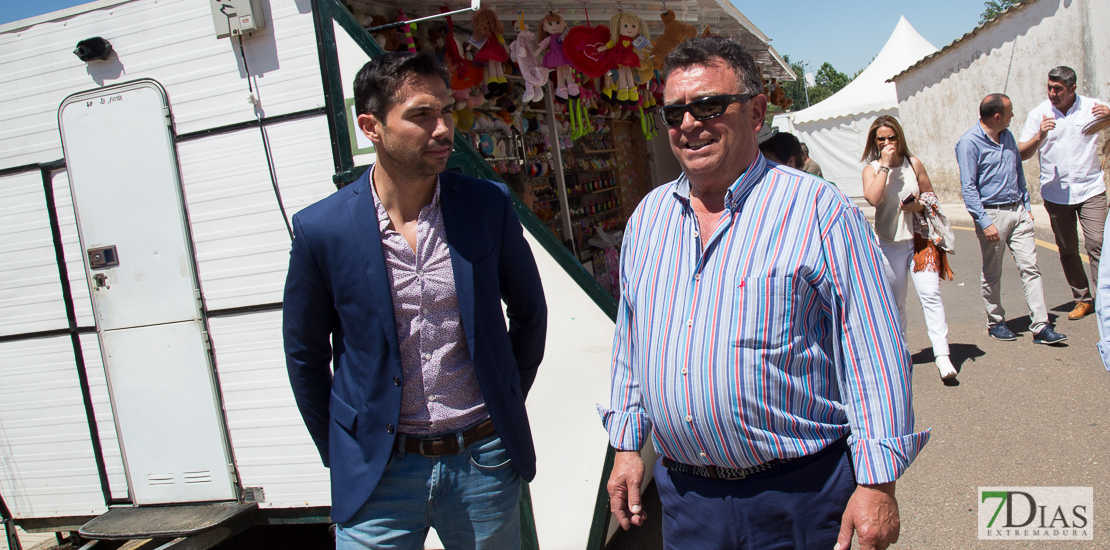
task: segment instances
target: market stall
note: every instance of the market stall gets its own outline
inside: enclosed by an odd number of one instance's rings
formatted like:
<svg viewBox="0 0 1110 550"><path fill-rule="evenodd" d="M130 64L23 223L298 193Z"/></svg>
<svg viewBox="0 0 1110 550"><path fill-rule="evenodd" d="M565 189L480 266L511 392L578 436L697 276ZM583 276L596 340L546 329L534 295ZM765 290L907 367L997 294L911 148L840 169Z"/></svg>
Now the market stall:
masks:
<svg viewBox="0 0 1110 550"><path fill-rule="evenodd" d="M454 11L466 6L429 0L406 1L348 0L345 4L385 51L429 51L440 57L451 70L457 129L494 170L527 202L535 214L613 296L617 294L617 250L626 220L647 191L678 176L671 159L656 159L656 151L667 151L665 130L654 113L665 83L661 74L663 56L680 43L693 36L716 34L740 43L757 61L770 87L795 77L765 36L727 0L689 0L681 2L611 2L601 5L582 2L484 2L479 10L400 27L381 28L389 24Z"/></svg>

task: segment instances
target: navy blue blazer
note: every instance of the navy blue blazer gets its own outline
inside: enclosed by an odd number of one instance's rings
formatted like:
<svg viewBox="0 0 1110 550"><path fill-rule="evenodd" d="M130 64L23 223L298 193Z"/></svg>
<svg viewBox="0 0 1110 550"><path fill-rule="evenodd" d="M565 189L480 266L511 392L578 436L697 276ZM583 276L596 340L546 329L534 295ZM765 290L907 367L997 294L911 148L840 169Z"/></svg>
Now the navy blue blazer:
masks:
<svg viewBox="0 0 1110 550"><path fill-rule="evenodd" d="M367 171L360 179L293 216L294 237L284 295L283 334L289 376L300 412L326 466L331 469L332 521L347 522L372 494L389 460L400 412L402 373L390 284L381 243L377 213ZM524 402L543 356L546 336L547 309L538 270L505 186L447 171L440 175L440 202L462 322L478 383L492 421L522 478L534 479L536 458ZM508 329L501 302L507 304Z"/></svg>

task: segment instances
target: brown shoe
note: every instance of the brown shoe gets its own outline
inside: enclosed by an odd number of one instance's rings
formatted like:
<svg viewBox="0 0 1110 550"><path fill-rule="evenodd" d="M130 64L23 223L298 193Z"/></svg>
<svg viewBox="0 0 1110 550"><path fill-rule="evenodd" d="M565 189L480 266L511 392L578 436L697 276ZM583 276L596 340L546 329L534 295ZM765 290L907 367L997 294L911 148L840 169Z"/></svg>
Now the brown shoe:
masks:
<svg viewBox="0 0 1110 550"><path fill-rule="evenodd" d="M1076 303L1075 307L1068 315L1068 320L1080 320L1094 311L1093 302L1081 301Z"/></svg>

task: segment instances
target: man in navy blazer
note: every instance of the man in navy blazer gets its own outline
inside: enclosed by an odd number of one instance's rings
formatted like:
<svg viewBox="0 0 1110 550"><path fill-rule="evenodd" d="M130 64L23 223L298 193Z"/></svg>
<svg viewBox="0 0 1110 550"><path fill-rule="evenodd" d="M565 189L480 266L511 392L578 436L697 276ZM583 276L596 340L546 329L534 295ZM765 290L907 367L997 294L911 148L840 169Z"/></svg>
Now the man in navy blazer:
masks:
<svg viewBox="0 0 1110 550"><path fill-rule="evenodd" d="M505 186L444 171L454 143L453 103L444 69L428 54L387 53L367 63L355 79L359 127L375 145L378 161L357 181L293 216L294 237L284 299L284 341L291 384L303 418L332 476L332 520L338 523L337 547L421 548L429 527L434 527L448 548L519 548L519 505L522 481L534 478L536 459L524 401L543 356L546 334L546 305L537 267Z"/></svg>

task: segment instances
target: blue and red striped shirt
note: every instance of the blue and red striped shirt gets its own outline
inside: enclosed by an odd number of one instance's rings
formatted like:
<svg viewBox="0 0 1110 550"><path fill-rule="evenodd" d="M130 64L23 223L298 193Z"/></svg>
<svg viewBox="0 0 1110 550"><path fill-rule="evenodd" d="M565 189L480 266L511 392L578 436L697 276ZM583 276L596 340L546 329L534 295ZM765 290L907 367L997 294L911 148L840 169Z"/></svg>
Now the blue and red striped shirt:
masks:
<svg viewBox="0 0 1110 550"><path fill-rule="evenodd" d="M598 407L615 449L639 450L650 432L658 451L681 463L747 468L773 459L806 456L849 434L857 481L866 484L889 482L900 476L927 442L930 431L914 432L910 355L897 324L897 309L884 275L879 247L865 216L842 192L828 182L768 161L759 153L749 168L727 191L723 216L703 252L686 177L654 190L641 202L627 224L621 258L621 288L612 367L611 408Z"/></svg>

